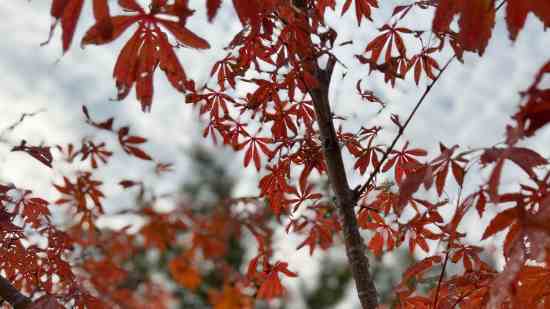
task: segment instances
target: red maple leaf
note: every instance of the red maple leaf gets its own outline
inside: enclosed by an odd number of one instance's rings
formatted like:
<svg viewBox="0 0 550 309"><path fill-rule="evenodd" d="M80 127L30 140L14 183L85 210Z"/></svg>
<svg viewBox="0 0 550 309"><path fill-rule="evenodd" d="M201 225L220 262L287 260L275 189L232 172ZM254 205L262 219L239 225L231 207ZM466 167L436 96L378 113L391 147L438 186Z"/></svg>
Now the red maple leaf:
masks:
<svg viewBox="0 0 550 309"><path fill-rule="evenodd" d="M185 19L193 13L185 6L178 5L179 1L171 6L165 3L152 6L148 13L133 0L125 0L122 5L125 9L134 15L120 15L112 17L110 21L113 26L112 36L105 36L105 21L100 20L88 30L82 40L83 45L93 44L100 45L108 43L116 39L132 25L137 24L138 28L123 48L117 60L113 73L118 91L118 100L126 98L135 83L136 86L136 95L144 111L150 110L153 96L153 78L155 70L159 67L165 72L166 76L174 88L183 93L186 89L195 90L192 82L188 81L185 73L173 50L174 46L169 41L164 29L171 33L176 40L176 46L183 46L200 49L206 49L210 47L207 42L185 27ZM179 18L179 23L161 15L167 15Z"/></svg>

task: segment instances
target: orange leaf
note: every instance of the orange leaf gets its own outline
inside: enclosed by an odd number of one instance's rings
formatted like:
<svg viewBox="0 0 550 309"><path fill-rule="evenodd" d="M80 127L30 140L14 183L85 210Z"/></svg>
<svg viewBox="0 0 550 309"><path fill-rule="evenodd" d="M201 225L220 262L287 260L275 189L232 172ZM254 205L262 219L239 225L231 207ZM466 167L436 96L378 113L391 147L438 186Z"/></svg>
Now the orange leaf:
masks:
<svg viewBox="0 0 550 309"><path fill-rule="evenodd" d="M189 263L184 257L178 257L169 262L169 266L170 272L176 281L184 287L193 290L197 289L200 285L202 280L198 271L193 267Z"/></svg>
<svg viewBox="0 0 550 309"><path fill-rule="evenodd" d="M259 289L256 296L261 299L270 299L280 297L284 295L286 291L282 285L278 273L281 272L287 276L296 278L297 274L288 270L288 263L284 262L277 262L272 268L272 269L267 275L266 280L262 284Z"/></svg>
<svg viewBox="0 0 550 309"><path fill-rule="evenodd" d="M220 292L209 292L209 299L213 306L213 309L243 309L252 308L252 299L246 295L242 293L238 287L234 287L224 283L223 290Z"/></svg>

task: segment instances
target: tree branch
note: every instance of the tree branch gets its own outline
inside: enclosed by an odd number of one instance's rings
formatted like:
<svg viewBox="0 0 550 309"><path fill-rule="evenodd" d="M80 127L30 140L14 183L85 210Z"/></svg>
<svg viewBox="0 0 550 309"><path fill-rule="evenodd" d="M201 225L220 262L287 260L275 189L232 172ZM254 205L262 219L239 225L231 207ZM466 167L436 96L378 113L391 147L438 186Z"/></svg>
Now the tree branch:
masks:
<svg viewBox="0 0 550 309"><path fill-rule="evenodd" d="M331 59L325 70L321 70L316 62L311 62L315 70L315 75L320 85L314 89L309 89L309 93L312 99L317 118L328 175L330 185L336 197L336 202L339 212L339 217L342 222L345 247L352 275L355 281L359 299L363 308L368 309L373 309L377 307L377 293L374 282L369 270L369 261L366 255L366 247L358 228L354 206L357 202L354 193L349 186L340 148L333 122L329 101L329 86L335 60Z"/></svg>
<svg viewBox="0 0 550 309"><path fill-rule="evenodd" d="M1 300L8 302L14 309L24 309L29 308L31 303L31 299L24 295L11 284L7 279L0 275L0 296Z"/></svg>
<svg viewBox="0 0 550 309"><path fill-rule="evenodd" d="M426 89L415 106L413 110L412 110L403 126L399 129L398 133L392 142L390 146L385 152L379 163L374 170L370 175L366 182L360 187L356 189L356 196L360 197L371 184L371 183L378 174L381 168L389 156L389 155L394 148L400 138L403 134L408 125L427 96L430 92L433 87L450 64L456 57L455 55L449 59L432 82L426 87Z"/></svg>

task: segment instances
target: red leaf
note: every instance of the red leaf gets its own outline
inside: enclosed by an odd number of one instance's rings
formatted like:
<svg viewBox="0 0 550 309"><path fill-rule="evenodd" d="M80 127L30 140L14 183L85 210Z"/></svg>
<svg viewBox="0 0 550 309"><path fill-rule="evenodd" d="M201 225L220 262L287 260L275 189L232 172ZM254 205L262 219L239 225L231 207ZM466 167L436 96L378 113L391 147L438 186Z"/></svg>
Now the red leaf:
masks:
<svg viewBox="0 0 550 309"><path fill-rule="evenodd" d="M38 146L26 146L26 141L22 140L20 145L16 146L11 149L12 152L19 151L23 151L27 153L48 167L52 168L52 164L53 158L50 151L50 147Z"/></svg>
<svg viewBox="0 0 550 309"><path fill-rule="evenodd" d="M125 98L130 91L136 79L136 76L139 50L141 43L139 32L136 32L128 41L123 48L118 57L115 65L113 73L118 91L118 99L120 100Z"/></svg>
<svg viewBox="0 0 550 309"><path fill-rule="evenodd" d="M476 209L480 217L481 218L485 210L486 204L486 199L485 194L484 194L481 192L480 191L478 200L475 206Z"/></svg>
<svg viewBox="0 0 550 309"><path fill-rule="evenodd" d="M432 176L430 172L432 170L424 166L419 168L413 172L407 175L404 181L402 181L399 187L399 196L398 205L400 208L404 206L410 200L412 196L420 187L423 182L425 186L429 183L428 178L431 178Z"/></svg>
<svg viewBox="0 0 550 309"><path fill-rule="evenodd" d="M118 0L118 2L119 6L120 6L126 10L130 11L139 12L143 12L143 10L140 5L135 1L137 0Z"/></svg>
<svg viewBox="0 0 550 309"><path fill-rule="evenodd" d="M284 295L286 291L282 285L279 276L279 271L290 277L296 277L297 274L288 270L288 264L284 262L277 262L273 267L271 271L267 274L266 279L261 285L257 293L257 298L262 299L270 299L280 297Z"/></svg>
<svg viewBox="0 0 550 309"><path fill-rule="evenodd" d="M140 103L143 111L146 112L150 111L153 95L153 79L155 70L158 63L158 52L156 44L151 37L146 37L142 46L138 62L136 89L136 96Z"/></svg>
<svg viewBox="0 0 550 309"><path fill-rule="evenodd" d="M444 164L440 171L436 174L436 189L439 197L442 193L444 188L448 172L448 165L446 164Z"/></svg>
<svg viewBox="0 0 550 309"><path fill-rule="evenodd" d="M433 257L428 257L417 263L408 268L406 272L403 274L402 281L406 282L411 278L418 275L432 267L434 263L437 264L437 263L441 263L441 257L439 256L431 256Z"/></svg>
<svg viewBox="0 0 550 309"><path fill-rule="evenodd" d="M61 18L64 10L65 10L66 7L70 0L53 0L52 3L52 5L50 11L51 16L55 18Z"/></svg>
<svg viewBox="0 0 550 309"><path fill-rule="evenodd" d="M141 159L146 160L152 160L152 158L146 153L142 150L136 147L129 146L125 146L125 148L129 154L131 154Z"/></svg>
<svg viewBox="0 0 550 309"><path fill-rule="evenodd" d="M185 45L193 48L202 49L206 49L210 48L209 43L205 40L201 38L187 28L176 22L164 20L159 20L160 24L167 28L176 38L179 42Z"/></svg>
<svg viewBox="0 0 550 309"><path fill-rule="evenodd" d="M129 136L124 139L125 143L137 144L141 144L146 142L148 140L144 138L139 136Z"/></svg>
<svg viewBox="0 0 550 309"><path fill-rule="evenodd" d="M399 156L395 156L385 163L382 169L382 172L385 172L389 170L395 163L398 157Z"/></svg>
<svg viewBox="0 0 550 309"><path fill-rule="evenodd" d="M375 233L371 240L369 242L368 247L374 255L379 256L382 254L384 239L381 233Z"/></svg>
<svg viewBox="0 0 550 309"><path fill-rule="evenodd" d="M223 0L207 0L206 7L207 5L207 11L208 21L211 22L213 22L212 21L216 15L221 5L222 1Z"/></svg>
<svg viewBox="0 0 550 309"><path fill-rule="evenodd" d="M123 187L125 189L132 187L138 184L137 182L130 180L123 180L119 182L119 185Z"/></svg>
<svg viewBox="0 0 550 309"><path fill-rule="evenodd" d="M258 2L258 0L233 0L233 4L239 18L242 24L244 25L248 23L254 24L258 21L259 9L262 6Z"/></svg>
<svg viewBox="0 0 550 309"><path fill-rule="evenodd" d="M90 44L100 45L108 43L113 41L119 37L126 30L134 23L137 21L139 16L128 16L123 15L110 18L107 21L103 20L99 20L87 31L82 40L81 44L84 46ZM106 22L110 23L112 28L109 34L105 34Z"/></svg>
<svg viewBox="0 0 550 309"><path fill-rule="evenodd" d="M415 148L417 149L409 149L404 152L410 155L419 156L425 156L427 155L427 151L423 149Z"/></svg>
<svg viewBox="0 0 550 309"><path fill-rule="evenodd" d="M97 23L102 23L102 27L101 32L104 38L111 38L113 31L113 25L111 21L109 9L108 0L93 0L93 12L95 19Z"/></svg>
<svg viewBox="0 0 550 309"><path fill-rule="evenodd" d="M422 70L421 61L419 60L417 60L414 69L414 79L416 84L418 85L419 83Z"/></svg>
<svg viewBox="0 0 550 309"><path fill-rule="evenodd" d="M159 66L164 72L170 82L175 89L181 92L185 92L187 78L185 73L177 57L174 52L172 47L167 40L166 35L162 35L159 39Z"/></svg>
<svg viewBox="0 0 550 309"><path fill-rule="evenodd" d="M508 0L506 6L507 4L506 13L506 20L511 40L515 40L520 30L524 26L527 16L529 12L529 0L522 0L516 1L512 0Z"/></svg>
<svg viewBox="0 0 550 309"><path fill-rule="evenodd" d="M516 240L522 230L521 224L517 223L513 223L510 227L510 228L505 238L503 246L503 253L506 258L510 257L513 248Z"/></svg>
<svg viewBox="0 0 550 309"><path fill-rule="evenodd" d="M313 228L312 228L309 233L308 237L301 243L297 246L296 250L299 250L306 245L309 246L309 252L310 256L313 254L317 245L317 237L317 229Z"/></svg>
<svg viewBox="0 0 550 309"><path fill-rule="evenodd" d="M252 158L254 150L255 150L252 143L250 143L250 145L247 149L245 153L244 160L244 166L247 167L249 165L250 161Z"/></svg>
<svg viewBox="0 0 550 309"><path fill-rule="evenodd" d="M466 50L476 52L481 56L484 52L486 47L491 36L495 21L495 9L493 0L478 0L474 1L466 0L443 0L438 2L432 28L436 32L450 32L449 27L454 15L460 15L458 22L460 30L458 33L458 39L462 47Z"/></svg>
<svg viewBox="0 0 550 309"><path fill-rule="evenodd" d="M514 207L503 211L497 214L489 224L484 233L481 239L481 241L503 230L508 227L518 219L518 215L519 213L518 209Z"/></svg>
<svg viewBox="0 0 550 309"><path fill-rule="evenodd" d="M378 7L377 0L355 0L355 9L356 17L359 27L361 24L362 18L364 17L367 19L372 21L371 14L371 7L377 8ZM344 15L351 5L351 0L347 0L344 5L342 9L341 15Z"/></svg>
<svg viewBox="0 0 550 309"><path fill-rule="evenodd" d="M72 42L77 23L81 13L83 5L83 0L72 0L66 5L61 17L62 37L63 52L66 52L69 48Z"/></svg>
<svg viewBox="0 0 550 309"><path fill-rule="evenodd" d="M454 161L451 161L451 166L453 175L455 178L455 179L461 188L462 187L464 179L464 175L465 173L464 168L463 168Z"/></svg>
<svg viewBox="0 0 550 309"><path fill-rule="evenodd" d="M507 0L506 16L506 20L511 40L515 40L519 32L524 26L528 13L531 12L541 20L546 27L550 27L550 2L546 1L532 0Z"/></svg>
<svg viewBox="0 0 550 309"><path fill-rule="evenodd" d="M263 283L258 290L256 297L260 299L270 299L280 297L285 294L285 289L282 285L278 276L277 272L273 272L268 275L267 279Z"/></svg>
<svg viewBox="0 0 550 309"><path fill-rule="evenodd" d="M491 173L490 178L488 184L489 188L488 192L491 199L492 200L496 200L498 196L498 188L500 180L500 175L501 177L504 161L505 160L499 160Z"/></svg>
<svg viewBox="0 0 550 309"><path fill-rule="evenodd" d="M515 147L510 149L510 151L506 157L511 160L515 163L521 168L530 176L534 177L535 175L533 168L538 167L536 166L544 165L548 163L548 161L535 151L525 148Z"/></svg>
<svg viewBox="0 0 550 309"><path fill-rule="evenodd" d="M536 152L527 148L515 147L509 147L507 148L491 148L486 150L483 154L480 159L482 164L491 163L500 160L508 159L512 161L527 173L529 176L534 177L535 173L533 169L538 166L547 164L549 162Z"/></svg>

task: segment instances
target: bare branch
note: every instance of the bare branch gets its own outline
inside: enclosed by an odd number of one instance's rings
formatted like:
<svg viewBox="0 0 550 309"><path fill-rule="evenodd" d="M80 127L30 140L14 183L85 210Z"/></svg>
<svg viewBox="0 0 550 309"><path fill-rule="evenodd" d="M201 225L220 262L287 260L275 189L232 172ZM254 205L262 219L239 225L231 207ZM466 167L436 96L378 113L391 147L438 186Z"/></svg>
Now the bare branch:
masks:
<svg viewBox="0 0 550 309"><path fill-rule="evenodd" d="M378 174L381 168L389 156L389 155L394 148L400 138L403 134L406 128L416 113L419 108L426 98L435 84L436 84L440 77L445 71L453 60L457 58L455 54L454 56L450 58L435 78L426 88L423 94L409 115L405 123L400 128L397 135L392 142L390 146L385 152L379 163L364 184L356 189L355 190L357 197L361 196L365 191L371 184L374 179Z"/></svg>
<svg viewBox="0 0 550 309"><path fill-rule="evenodd" d="M363 309L375 309L378 304L378 297L373 278L369 269L369 261L366 255L366 247L360 234L354 209L357 199L353 191L349 186L341 151L333 121L329 98L329 90L330 82L336 60L335 58L329 58L329 63L324 70L320 68L316 60L310 60L309 64L319 84L315 89L307 89L313 102L319 128L324 158L327 166L327 170L330 186L334 193L342 227L346 252L352 275L355 281L359 300Z"/></svg>
<svg viewBox="0 0 550 309"><path fill-rule="evenodd" d="M28 117L32 117L37 115L45 111L45 109L41 109L34 112L21 114L20 118L16 121L7 127L3 129L0 133L0 140L4 140L4 136L9 132L15 130L18 126L22 124L24 120Z"/></svg>

